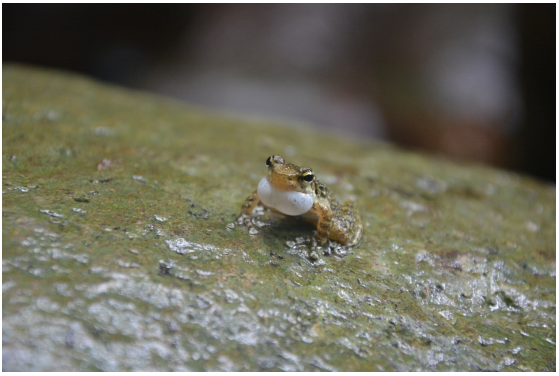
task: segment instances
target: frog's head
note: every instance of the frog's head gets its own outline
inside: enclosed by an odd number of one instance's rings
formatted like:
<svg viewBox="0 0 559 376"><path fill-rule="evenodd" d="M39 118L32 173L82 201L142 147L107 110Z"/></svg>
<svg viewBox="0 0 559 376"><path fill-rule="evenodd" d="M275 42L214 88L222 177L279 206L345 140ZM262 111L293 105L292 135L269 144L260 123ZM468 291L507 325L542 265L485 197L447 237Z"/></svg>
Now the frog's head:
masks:
<svg viewBox="0 0 559 376"><path fill-rule="evenodd" d="M268 175L260 181L257 190L259 197L264 204L281 212L288 215L300 215L309 211L313 204L314 200L314 192L311 185L314 179L314 174L310 168L296 166L295 164L286 163L282 156L276 155L272 155L265 161L268 168Z"/></svg>
<svg viewBox="0 0 559 376"><path fill-rule="evenodd" d="M279 155L272 155L266 160L266 164L268 167L268 173L267 178L270 183L275 189L302 192L308 193L312 192L311 184L314 179L314 174L310 168L300 167L290 163L286 163L283 157Z"/></svg>

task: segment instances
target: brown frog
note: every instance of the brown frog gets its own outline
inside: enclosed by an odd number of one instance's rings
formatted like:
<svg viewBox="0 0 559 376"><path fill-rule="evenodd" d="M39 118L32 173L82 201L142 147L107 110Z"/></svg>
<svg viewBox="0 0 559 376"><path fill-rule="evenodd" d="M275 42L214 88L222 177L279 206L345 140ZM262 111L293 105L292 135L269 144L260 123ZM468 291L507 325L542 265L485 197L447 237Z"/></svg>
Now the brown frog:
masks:
<svg viewBox="0 0 559 376"><path fill-rule="evenodd" d="M300 167L290 163L286 163L283 157L279 155L274 155L267 158L268 173L266 177L261 180L257 188L246 200L242 207L241 214L238 221L248 223L250 215L259 204L273 211L292 216L297 216L315 225L317 229L316 237L322 246L329 239L344 245L352 246L358 243L362 234L362 227L360 217L352 201L346 201L342 206L337 200L333 198L328 188L316 177L311 169L306 167Z"/></svg>

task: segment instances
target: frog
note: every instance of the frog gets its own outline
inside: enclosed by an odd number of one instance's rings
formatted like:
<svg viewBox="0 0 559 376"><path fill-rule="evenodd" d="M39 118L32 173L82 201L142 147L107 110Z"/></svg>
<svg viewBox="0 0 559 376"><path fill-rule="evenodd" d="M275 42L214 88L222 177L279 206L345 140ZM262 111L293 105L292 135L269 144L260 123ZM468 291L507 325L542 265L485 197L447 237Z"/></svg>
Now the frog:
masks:
<svg viewBox="0 0 559 376"><path fill-rule="evenodd" d="M328 239L345 246L353 246L359 243L363 232L360 215L353 201L347 200L344 204L340 204L333 196L331 192L314 173L311 168L298 166L288 162L280 155L272 155L265 160L268 171L266 176L260 180L256 190L247 198L242 206L238 223L250 225L250 217L256 207L261 206L275 212L290 216L298 217L305 221L312 223L316 228L316 233L313 239L313 248L317 242L322 246Z"/></svg>

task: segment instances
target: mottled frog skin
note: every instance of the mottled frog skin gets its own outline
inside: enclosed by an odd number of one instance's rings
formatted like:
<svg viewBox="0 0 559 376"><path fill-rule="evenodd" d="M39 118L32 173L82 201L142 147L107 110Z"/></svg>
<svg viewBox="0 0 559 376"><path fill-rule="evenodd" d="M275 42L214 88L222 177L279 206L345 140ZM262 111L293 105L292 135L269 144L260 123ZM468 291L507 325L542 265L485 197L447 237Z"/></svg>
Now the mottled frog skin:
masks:
<svg viewBox="0 0 559 376"><path fill-rule="evenodd" d="M317 229L316 237L322 246L329 239L344 245L352 246L358 243L362 234L362 226L359 214L352 201L347 201L342 205L332 196L329 190L314 174L310 168L302 167L286 162L281 155L273 155L267 159L268 175L260 181L257 189L248 197L242 207L240 221L246 223L253 210L259 205L279 213L292 216L297 216L315 225Z"/></svg>

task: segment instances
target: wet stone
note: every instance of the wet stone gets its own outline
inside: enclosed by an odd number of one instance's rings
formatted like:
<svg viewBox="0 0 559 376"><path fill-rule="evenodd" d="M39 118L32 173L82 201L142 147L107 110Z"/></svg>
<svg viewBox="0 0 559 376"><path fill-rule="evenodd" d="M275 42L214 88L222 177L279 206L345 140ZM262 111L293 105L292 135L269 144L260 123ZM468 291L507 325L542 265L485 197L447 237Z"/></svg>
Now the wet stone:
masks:
<svg viewBox="0 0 559 376"><path fill-rule="evenodd" d="M148 182L147 181L144 177L140 176L133 176L133 180L137 181L144 184Z"/></svg>
<svg viewBox="0 0 559 376"><path fill-rule="evenodd" d="M4 64L3 71L3 255L3 371L550 371L556 371L556 204L555 187L511 173L480 166L459 165L373 143L360 143L286 127L222 118L212 113L202 113L160 98L107 86L76 76ZM334 183L334 192L355 198L365 230L361 244L348 248L332 242L313 248L314 226L260 208L237 224L242 203L266 173L264 162L269 155L287 151L295 164L311 166L318 176Z"/></svg>
<svg viewBox="0 0 559 376"><path fill-rule="evenodd" d="M159 263L159 271L161 275L171 275L171 271L173 268L173 266L171 262L166 262L162 260L160 260Z"/></svg>
<svg viewBox="0 0 559 376"><path fill-rule="evenodd" d="M254 227L250 228L248 233L250 234L248 235L256 235L260 232L255 228Z"/></svg>
<svg viewBox="0 0 559 376"><path fill-rule="evenodd" d="M49 210L43 209L44 210L39 210L40 212L50 216L53 217L61 218L64 216L62 215L57 213Z"/></svg>

